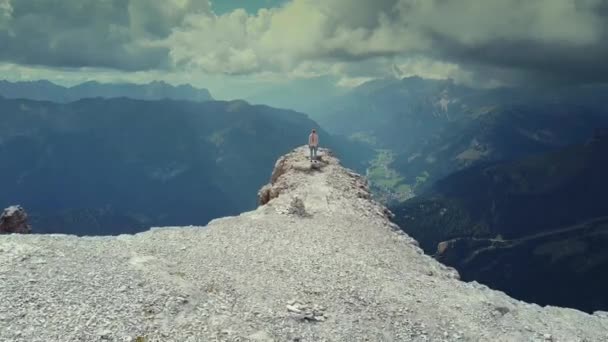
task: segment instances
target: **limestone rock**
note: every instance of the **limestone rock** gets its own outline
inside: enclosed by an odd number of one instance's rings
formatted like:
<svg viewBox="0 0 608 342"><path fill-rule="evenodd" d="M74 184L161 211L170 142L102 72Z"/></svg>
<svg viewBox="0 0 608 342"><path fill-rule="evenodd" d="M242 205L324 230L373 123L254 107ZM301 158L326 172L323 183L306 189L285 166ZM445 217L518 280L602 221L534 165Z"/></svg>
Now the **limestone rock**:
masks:
<svg viewBox="0 0 608 342"><path fill-rule="evenodd" d="M275 340L271 335L264 331L259 331L255 333L248 336L248 339L253 342L274 342Z"/></svg>
<svg viewBox="0 0 608 342"><path fill-rule="evenodd" d="M303 201L298 197L294 197L291 202L288 211L289 214L294 215L301 217L305 217L309 215L306 211L305 205Z"/></svg>
<svg viewBox="0 0 608 342"><path fill-rule="evenodd" d="M10 206L4 210L0 216L0 234L5 233L11 233L26 234L31 233L31 228L28 222L28 216L25 211L21 206Z"/></svg>

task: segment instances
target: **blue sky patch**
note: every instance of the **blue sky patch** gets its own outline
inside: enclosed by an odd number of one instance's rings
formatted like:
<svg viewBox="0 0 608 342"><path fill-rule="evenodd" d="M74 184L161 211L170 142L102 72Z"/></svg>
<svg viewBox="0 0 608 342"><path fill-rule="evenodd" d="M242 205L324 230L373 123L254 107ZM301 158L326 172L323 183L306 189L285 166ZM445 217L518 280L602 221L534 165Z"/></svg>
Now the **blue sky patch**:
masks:
<svg viewBox="0 0 608 342"><path fill-rule="evenodd" d="M211 1L213 10L215 13L219 15L231 12L239 8L244 8L247 12L252 14L257 13L258 10L262 8L268 8L277 7L288 1L286 0L215 0Z"/></svg>

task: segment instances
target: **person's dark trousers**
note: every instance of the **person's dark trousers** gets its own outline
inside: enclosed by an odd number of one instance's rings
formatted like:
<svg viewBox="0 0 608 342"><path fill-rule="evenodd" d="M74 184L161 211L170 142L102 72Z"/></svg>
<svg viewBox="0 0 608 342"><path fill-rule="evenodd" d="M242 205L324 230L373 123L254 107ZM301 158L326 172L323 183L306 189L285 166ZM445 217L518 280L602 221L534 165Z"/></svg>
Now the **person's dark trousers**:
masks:
<svg viewBox="0 0 608 342"><path fill-rule="evenodd" d="M317 154L318 146L309 146L310 150L310 159L313 160L317 158Z"/></svg>

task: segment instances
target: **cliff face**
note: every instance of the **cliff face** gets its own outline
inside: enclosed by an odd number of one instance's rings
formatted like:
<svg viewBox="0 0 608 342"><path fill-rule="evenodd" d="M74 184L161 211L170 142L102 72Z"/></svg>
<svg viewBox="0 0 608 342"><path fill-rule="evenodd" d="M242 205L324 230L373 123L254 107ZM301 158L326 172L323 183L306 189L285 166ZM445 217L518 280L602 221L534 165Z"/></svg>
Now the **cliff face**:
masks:
<svg viewBox="0 0 608 342"><path fill-rule="evenodd" d="M312 169L303 147L279 159L270 184L260 192L262 204L257 210L212 221L205 227L160 228L130 236L81 238L62 235L9 235L0 237L0 304L0 341L74 341L78 340L141 341L532 341L604 341L608 336L608 319L601 314L591 315L570 309L546 308L521 302L479 284L461 282L456 272L423 254L417 243L389 221L387 210L370 199L365 183L361 177L345 169L324 149L322 159Z"/></svg>

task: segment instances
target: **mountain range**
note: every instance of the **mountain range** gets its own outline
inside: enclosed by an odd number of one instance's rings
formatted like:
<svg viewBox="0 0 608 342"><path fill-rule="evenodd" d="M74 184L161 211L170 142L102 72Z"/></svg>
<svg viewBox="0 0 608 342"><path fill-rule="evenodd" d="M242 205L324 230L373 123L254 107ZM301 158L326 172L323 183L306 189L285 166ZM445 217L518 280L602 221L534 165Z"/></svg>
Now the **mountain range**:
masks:
<svg viewBox="0 0 608 342"><path fill-rule="evenodd" d="M428 254L437 253L439 260L460 270L464 280L477 280L515 296L536 303L576 307L590 312L608 307L608 298L603 290L608 284L608 251L603 247L608 241L608 226L606 218L608 211L608 134L603 130L598 130L586 143L531 157L476 166L455 173L437 182L426 192L392 208L397 223L420 243Z"/></svg>
<svg viewBox="0 0 608 342"><path fill-rule="evenodd" d="M337 133L368 143L384 155L390 154L390 158L380 158L391 162L387 165L381 164L372 173L379 184L386 184L385 191L407 191L418 192L435 181L454 172L480 163L513 159L546 152L582 142L590 136L596 127L608 127L608 105L600 99L608 90L604 85L543 88L516 88L476 89L456 84L450 80L427 80L415 77L398 80L379 80L365 83L346 94L329 100L311 112L311 116L332 133ZM396 171L387 174L386 168Z"/></svg>
<svg viewBox="0 0 608 342"><path fill-rule="evenodd" d="M146 101L123 98L110 99L94 98L63 104L20 99L0 99L0 157L4 162L0 166L0 179L6 180L0 198L0 203L22 205L30 213L34 232L58 232L82 235L98 235L128 233L145 230L152 226L204 224L213 218L230 215L255 207L257 189L267 181L269 168L277 157L296 146L304 144L311 128L317 128L324 144L344 153L347 164L349 153L363 153L363 149L344 140L330 136L304 114L262 106L253 106L243 101L213 101L201 102L168 100ZM352 157L351 168L360 168L359 159Z"/></svg>
<svg viewBox="0 0 608 342"><path fill-rule="evenodd" d="M26 82L11 82L0 79L0 96L14 99L18 98L65 103L87 98L93 98L97 97L106 98L113 98L122 97L145 100L158 100L165 99L199 101L206 101L213 100L213 98L207 89L202 89L196 88L188 84L174 86L162 81L156 81L146 84L118 83L101 83L94 81L87 82L70 87L64 87L45 80Z"/></svg>
<svg viewBox="0 0 608 342"><path fill-rule="evenodd" d="M568 306L590 311L608 308L608 299L600 289L608 283L600 274L608 274L607 256L600 247L606 233L606 144L605 129L608 125L608 105L602 100L608 89L605 85L476 89L449 81L412 78L375 80L345 92L326 94L309 103L310 115L237 101L165 99L129 99L138 93L124 90L125 98L93 96L101 91L78 91L84 98L66 102L66 96L50 101L35 101L41 94L51 99L53 91L23 92L19 99L0 98L0 159L11 161L0 165L0 177L8 182L0 203L22 205L29 211L35 232L65 232L88 236L146 231L150 226L204 224L212 219L254 208L256 201L254 193L267 179L268 165L285 151L304 143L311 128L319 129L322 145L332 148L346 166L366 175L376 199L390 206L401 229L418 240L423 250L460 271L464 280L477 280L516 296L536 303ZM177 97L176 93L165 92L163 97ZM280 94L267 94L276 99Z"/></svg>

